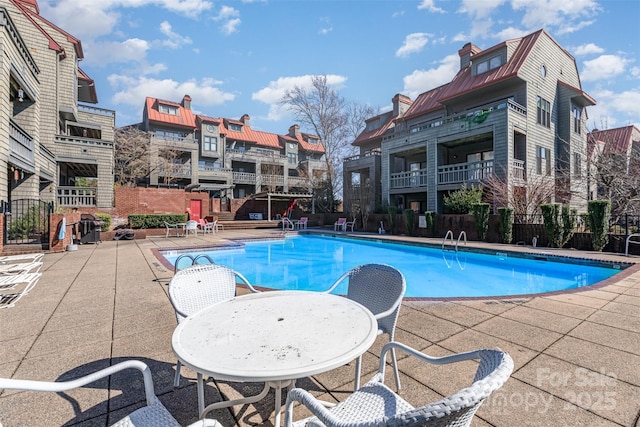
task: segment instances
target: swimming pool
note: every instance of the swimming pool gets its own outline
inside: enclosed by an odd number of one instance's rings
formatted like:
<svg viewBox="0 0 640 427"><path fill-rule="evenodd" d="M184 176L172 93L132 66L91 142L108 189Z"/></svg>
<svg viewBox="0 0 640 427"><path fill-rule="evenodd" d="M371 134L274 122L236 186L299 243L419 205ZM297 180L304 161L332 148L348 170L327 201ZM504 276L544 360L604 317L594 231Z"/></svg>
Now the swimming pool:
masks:
<svg viewBox="0 0 640 427"><path fill-rule="evenodd" d="M459 252L373 240L355 239L313 235L295 235L283 239L248 242L229 248L187 252L166 251L161 254L173 265L178 256L185 252L193 256L205 252L215 263L228 266L240 272L254 285L275 289L320 291L326 289L345 272L354 267L366 263L384 263L398 268L405 276L407 283L406 297L475 297L524 295L571 289L593 284L619 273L619 269L590 265L515 257L506 253L492 255L463 251ZM336 293L347 293L344 288L337 288Z"/></svg>

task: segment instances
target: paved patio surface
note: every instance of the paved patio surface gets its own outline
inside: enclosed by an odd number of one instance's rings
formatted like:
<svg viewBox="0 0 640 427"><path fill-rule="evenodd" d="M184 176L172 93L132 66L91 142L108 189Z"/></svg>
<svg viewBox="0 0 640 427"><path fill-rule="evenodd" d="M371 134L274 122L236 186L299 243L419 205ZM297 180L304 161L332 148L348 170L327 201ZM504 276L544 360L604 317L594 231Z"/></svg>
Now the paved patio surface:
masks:
<svg viewBox="0 0 640 427"><path fill-rule="evenodd" d="M483 404L474 420L473 426L637 426L640 408L640 264L636 264L600 286L578 292L503 299L440 301L404 301L395 339L433 355L442 355L479 348L498 347L509 352L515 361L515 371L504 387ZM45 254L43 276L35 288L12 308L0 310L0 376L26 379L61 380L74 378L126 359L140 359L149 365L153 373L157 395L181 424L186 425L197 420L196 373L184 368L180 388L172 388L176 359L171 348L171 336L177 323L167 295L167 285L173 273L152 254L152 249L216 244L228 239L282 235L278 230L229 230L213 235L184 238L151 237L144 240L107 242L79 247L79 251ZM60 394L7 391L0 393L0 423L3 427L26 426L107 426L143 403L140 375L132 372L92 386ZM415 406L434 401L471 383L475 366L470 361L460 366L431 367L401 356L402 395ZM297 384L328 400L341 400L352 390L354 364L301 381ZM225 426L271 425L274 404L272 391L266 399L255 405L219 410L210 414ZM227 399L258 392L262 385L207 381L206 402L219 400L219 389ZM640 258L538 248L540 253L640 263ZM377 354L386 339L383 335L364 357L363 381L377 368ZM515 249L533 251L529 248L486 244L480 246L493 250Z"/></svg>

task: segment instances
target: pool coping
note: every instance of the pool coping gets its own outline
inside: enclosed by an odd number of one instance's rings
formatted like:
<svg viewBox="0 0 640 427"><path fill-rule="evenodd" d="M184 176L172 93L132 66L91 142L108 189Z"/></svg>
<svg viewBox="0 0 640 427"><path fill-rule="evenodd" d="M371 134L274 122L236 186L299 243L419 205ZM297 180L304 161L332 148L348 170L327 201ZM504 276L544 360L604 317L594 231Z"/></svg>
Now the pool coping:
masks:
<svg viewBox="0 0 640 427"><path fill-rule="evenodd" d="M632 257L624 261L572 256L568 254L551 254L546 251L553 250L563 250L556 248L533 248L518 246L526 249L525 251L521 250L505 248L498 251L494 248L490 248L474 246L473 241L471 246L465 245L461 252L469 252L490 255L495 255L502 253L518 258L543 260L551 262L561 262L581 261L577 264L587 264L601 267L614 268L618 267L620 271L608 278L590 285L575 288L539 293L496 296L461 297L404 297L404 301L481 301L527 299L535 297L549 296L578 293L601 288L622 280L640 270L640 261L635 261ZM223 250L235 247L243 247L238 243L278 240L284 240L287 236L302 235L320 235L330 237L338 237L359 240L374 240L438 249L443 245L428 241L417 241L408 236L391 236L374 234L338 233L325 230L313 230L285 234L271 237L251 238L231 238L208 244L165 248L161 247L151 249L152 253L165 268L174 271L174 267L161 253L169 251L183 253L204 249L215 250ZM598 254L605 256L615 255L622 256L617 254L606 254L593 252L594 256ZM271 288L258 287L262 290L270 290ZM487 242L476 242L485 246ZM529 249L538 249L534 251Z"/></svg>

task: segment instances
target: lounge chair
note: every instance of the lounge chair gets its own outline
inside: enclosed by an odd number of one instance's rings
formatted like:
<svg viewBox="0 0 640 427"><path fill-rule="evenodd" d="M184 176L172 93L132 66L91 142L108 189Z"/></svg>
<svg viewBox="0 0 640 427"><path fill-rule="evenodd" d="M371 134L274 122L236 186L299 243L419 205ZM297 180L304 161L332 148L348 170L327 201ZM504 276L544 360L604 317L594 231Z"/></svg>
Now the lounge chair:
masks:
<svg viewBox="0 0 640 427"><path fill-rule="evenodd" d="M7 264L0 264L0 275L8 275L24 273L35 273L39 272L43 264L40 260L36 262L26 262Z"/></svg>
<svg viewBox="0 0 640 427"><path fill-rule="evenodd" d="M354 218L352 221L348 221L345 223L344 230L345 231L350 227L352 233L354 230L355 222L356 222Z"/></svg>
<svg viewBox="0 0 640 427"><path fill-rule="evenodd" d="M208 232L212 234L214 233L214 227L215 223L208 222L206 219L201 218L199 221L199 226L202 230L204 235Z"/></svg>
<svg viewBox="0 0 640 427"><path fill-rule="evenodd" d="M0 264L14 263L25 262L37 262L42 260L44 253L33 253L29 254L20 254L14 255L0 256Z"/></svg>
<svg viewBox="0 0 640 427"><path fill-rule="evenodd" d="M224 225L217 219L215 219L213 223L213 230L214 234L220 231L220 230L224 230Z"/></svg>
<svg viewBox="0 0 640 427"><path fill-rule="evenodd" d="M298 221L294 222L295 227L299 229L306 229L307 227L308 221L308 217L301 217Z"/></svg>
<svg viewBox="0 0 640 427"><path fill-rule="evenodd" d="M391 342L384 346L381 353L378 371L369 382L335 406L328 408L307 391L297 388L289 391L285 408L285 427L320 426L332 427L347 426L354 427L363 426L457 426L469 426L477 409L492 392L498 389L506 382L513 370L513 361L507 353L497 349L483 349L441 357L431 357L401 343ZM440 365L475 359L480 360L473 382L470 386L438 401L416 408L403 399L384 384L384 377L386 353L395 349L401 350L418 359L430 363ZM314 416L293 422L293 410L296 402L300 403ZM425 378L424 383L428 384L429 380Z"/></svg>
<svg viewBox="0 0 640 427"><path fill-rule="evenodd" d="M389 335L389 341L393 341L395 329L401 305L406 289L406 282L403 274L392 266L381 264L364 264L350 270L341 276L325 293L331 293L346 279L348 279L347 297L363 305L373 313L378 322L378 335L385 333ZM395 351L392 349L391 353L397 388L400 389L400 382ZM362 355L356 360L355 389L359 389Z"/></svg>
<svg viewBox="0 0 640 427"><path fill-rule="evenodd" d="M180 425L163 405L155 394L152 376L149 368L145 363L135 360L129 360L76 379L68 381L50 382L0 378L0 389L10 389L60 393L84 386L127 369L138 369L142 374L146 401L146 405L136 410L112 426L122 427L139 427L143 426L158 427L180 427ZM192 427L223 427L217 421L210 419L203 419L189 426Z"/></svg>
<svg viewBox="0 0 640 427"><path fill-rule="evenodd" d="M17 301L25 295L36 285L42 274L43 273L28 273L13 275L0 276L0 291L4 292L9 290L13 291L17 287L22 286L22 290L14 292L0 294L0 309L13 307Z"/></svg>
<svg viewBox="0 0 640 427"><path fill-rule="evenodd" d="M177 238L181 236L180 230L183 228L184 224L171 224L165 221L164 224L166 228L166 236L164 237L168 238L172 230L175 230L175 234Z"/></svg>
<svg viewBox="0 0 640 427"><path fill-rule="evenodd" d="M247 286L251 292L258 292L245 277L238 272L228 267L217 264L199 264L177 271L169 282L168 289L169 297L175 311L176 317L178 323L191 314L214 303L233 298L236 294L236 287L238 281ZM181 362L177 361L176 372L173 386L178 387L180 379Z"/></svg>
<svg viewBox="0 0 640 427"><path fill-rule="evenodd" d="M334 224L334 231L342 231L346 232L346 227L347 219L345 218L339 218Z"/></svg>

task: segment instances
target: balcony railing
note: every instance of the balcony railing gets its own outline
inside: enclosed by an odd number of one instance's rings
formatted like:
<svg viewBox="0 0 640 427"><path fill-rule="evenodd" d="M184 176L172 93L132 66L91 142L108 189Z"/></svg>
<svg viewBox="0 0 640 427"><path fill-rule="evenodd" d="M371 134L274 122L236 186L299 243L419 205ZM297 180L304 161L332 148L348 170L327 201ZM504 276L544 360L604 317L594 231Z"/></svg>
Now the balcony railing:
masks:
<svg viewBox="0 0 640 427"><path fill-rule="evenodd" d="M96 206L96 188L92 187L82 187L60 186L57 189L57 198L59 206L76 206L80 207L85 206Z"/></svg>
<svg viewBox="0 0 640 427"><path fill-rule="evenodd" d="M261 185L282 186L284 185L284 176L282 175L261 175L260 180Z"/></svg>
<svg viewBox="0 0 640 427"><path fill-rule="evenodd" d="M418 169L420 170L398 172L390 174L390 189L411 188L425 186L427 185L427 169Z"/></svg>
<svg viewBox="0 0 640 427"><path fill-rule="evenodd" d="M270 150L258 149L253 150L231 149L227 148L226 153L231 155L234 157L242 157L263 158L283 160L288 157L280 154Z"/></svg>
<svg viewBox="0 0 640 427"><path fill-rule="evenodd" d="M310 187L310 181L308 178L298 177L294 177L290 176L288 177L287 178L287 182L289 187Z"/></svg>
<svg viewBox="0 0 640 427"><path fill-rule="evenodd" d="M11 154L16 156L30 165L34 165L34 143L33 138L16 123L10 119L9 122L10 144L10 150Z"/></svg>
<svg viewBox="0 0 640 427"><path fill-rule="evenodd" d="M512 169L512 177L516 179L525 180L526 180L526 178L525 161L516 159L513 160Z"/></svg>
<svg viewBox="0 0 640 427"><path fill-rule="evenodd" d="M55 143L59 143L63 144L66 143L86 145L98 147L102 147L112 149L113 147L113 141L102 140L100 139L95 139L84 137L79 137L64 135L55 135Z"/></svg>
<svg viewBox="0 0 640 427"><path fill-rule="evenodd" d="M87 105L82 104L78 104L78 110L83 112L111 117L115 118L115 111Z"/></svg>
<svg viewBox="0 0 640 427"><path fill-rule="evenodd" d="M233 172L233 182L236 184L255 184L256 182L256 174L254 173L242 172Z"/></svg>
<svg viewBox="0 0 640 427"><path fill-rule="evenodd" d="M343 163L360 160L361 159L373 156L380 157L382 153L378 150L371 150L373 151L364 154L360 154L347 157L343 159Z"/></svg>
<svg viewBox="0 0 640 427"><path fill-rule="evenodd" d="M464 163L462 163L451 165L438 166L438 184L451 184L467 182L477 182L493 174L493 160L487 160L487 161Z"/></svg>
<svg viewBox="0 0 640 427"><path fill-rule="evenodd" d="M177 177L183 178L192 176L191 164L171 164L167 165L161 164L158 167L158 176L164 176Z"/></svg>

